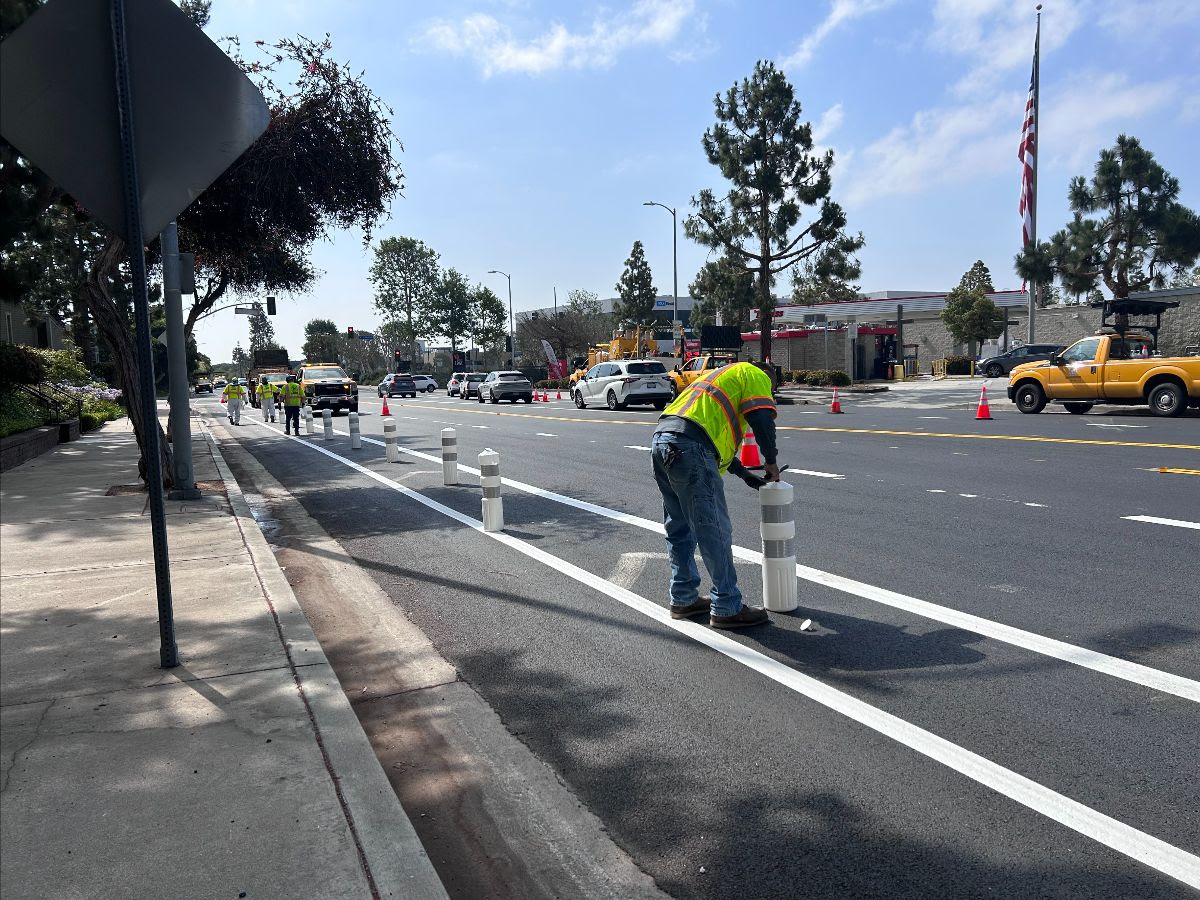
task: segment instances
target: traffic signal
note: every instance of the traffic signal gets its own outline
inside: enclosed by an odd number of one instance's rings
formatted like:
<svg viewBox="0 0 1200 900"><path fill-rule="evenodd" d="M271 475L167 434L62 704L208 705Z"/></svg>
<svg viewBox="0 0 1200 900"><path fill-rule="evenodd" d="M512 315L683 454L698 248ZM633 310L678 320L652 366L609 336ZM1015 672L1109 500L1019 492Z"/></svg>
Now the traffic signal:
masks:
<svg viewBox="0 0 1200 900"><path fill-rule="evenodd" d="M347 326L347 335L350 339L355 337L355 330L353 326Z"/></svg>
<svg viewBox="0 0 1200 900"><path fill-rule="evenodd" d="M276 298L273 296L266 296L266 303L267 315L276 316Z"/></svg>
<svg viewBox="0 0 1200 900"><path fill-rule="evenodd" d="M398 366L401 361L402 357L402 353L400 349L394 349L394 360L397 365Z"/></svg>

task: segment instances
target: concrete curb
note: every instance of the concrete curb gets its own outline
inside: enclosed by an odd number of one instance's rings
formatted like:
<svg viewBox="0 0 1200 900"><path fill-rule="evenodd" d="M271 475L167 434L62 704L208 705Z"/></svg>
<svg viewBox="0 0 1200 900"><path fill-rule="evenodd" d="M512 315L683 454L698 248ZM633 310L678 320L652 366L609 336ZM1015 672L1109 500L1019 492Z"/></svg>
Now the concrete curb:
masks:
<svg viewBox="0 0 1200 900"><path fill-rule="evenodd" d="M205 422L200 425L207 439L240 529L291 661L297 685L307 705L336 790L360 848L364 870L378 897L411 900L447 900L446 892L426 852L390 784L354 712L292 590L256 522L241 489L221 453L219 442Z"/></svg>

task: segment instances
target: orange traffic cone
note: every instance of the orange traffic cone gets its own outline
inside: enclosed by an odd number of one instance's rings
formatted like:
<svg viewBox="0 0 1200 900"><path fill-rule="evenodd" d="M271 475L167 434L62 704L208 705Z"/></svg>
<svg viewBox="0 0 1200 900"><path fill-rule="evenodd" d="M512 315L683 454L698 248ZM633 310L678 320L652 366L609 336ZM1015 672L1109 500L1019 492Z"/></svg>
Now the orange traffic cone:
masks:
<svg viewBox="0 0 1200 900"><path fill-rule="evenodd" d="M752 431L748 429L745 434L740 452L740 461L745 468L754 469L764 468L760 455L756 440Z"/></svg>
<svg viewBox="0 0 1200 900"><path fill-rule="evenodd" d="M549 398L547 390L544 387L542 393L541 401L547 403L549 402Z"/></svg>
<svg viewBox="0 0 1200 900"><path fill-rule="evenodd" d="M976 420L991 420L992 418L987 397L987 390L986 385L983 385L976 415Z"/></svg>
<svg viewBox="0 0 1200 900"><path fill-rule="evenodd" d="M840 401L837 386L834 386L834 390L831 405L829 412L835 414L842 414L843 412Z"/></svg>
<svg viewBox="0 0 1200 900"><path fill-rule="evenodd" d="M557 400L561 400L562 398L561 391L561 387L560 387L556 389L556 395L555 399Z"/></svg>
<svg viewBox="0 0 1200 900"><path fill-rule="evenodd" d="M385 395L383 399L383 403L381 413L382 416L390 416L390 412L386 395Z"/></svg>

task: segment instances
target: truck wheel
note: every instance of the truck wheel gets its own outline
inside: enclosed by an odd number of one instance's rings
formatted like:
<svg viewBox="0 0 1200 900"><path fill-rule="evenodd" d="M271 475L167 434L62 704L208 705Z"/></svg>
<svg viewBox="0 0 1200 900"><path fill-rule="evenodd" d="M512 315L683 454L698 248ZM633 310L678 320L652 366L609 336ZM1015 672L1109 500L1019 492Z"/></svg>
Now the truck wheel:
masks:
<svg viewBox="0 0 1200 900"><path fill-rule="evenodd" d="M654 401L653 406L655 410L660 411L664 410L667 404L666 401Z"/></svg>
<svg viewBox="0 0 1200 900"><path fill-rule="evenodd" d="M1014 397L1014 401L1019 411L1026 414L1033 414L1040 413L1046 405L1045 393L1039 385L1026 383L1018 388Z"/></svg>
<svg viewBox="0 0 1200 900"><path fill-rule="evenodd" d="M1070 414L1081 415L1086 413L1092 409L1094 404L1089 402L1065 402L1064 406Z"/></svg>
<svg viewBox="0 0 1200 900"><path fill-rule="evenodd" d="M1183 391L1179 385L1172 382L1167 382L1155 386L1150 392L1148 399L1151 411L1157 416L1166 417L1174 417L1180 415L1186 406Z"/></svg>

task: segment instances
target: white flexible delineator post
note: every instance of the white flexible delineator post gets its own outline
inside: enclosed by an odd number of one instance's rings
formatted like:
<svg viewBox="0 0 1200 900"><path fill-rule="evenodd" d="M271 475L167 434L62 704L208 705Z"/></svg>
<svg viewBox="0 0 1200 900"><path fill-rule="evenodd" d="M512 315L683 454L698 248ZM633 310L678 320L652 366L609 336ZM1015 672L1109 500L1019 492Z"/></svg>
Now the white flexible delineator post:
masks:
<svg viewBox="0 0 1200 900"><path fill-rule="evenodd" d="M305 433L308 435L314 435L314 419L311 407L308 406L304 406L303 411L303 416L305 424Z"/></svg>
<svg viewBox="0 0 1200 900"><path fill-rule="evenodd" d="M349 412L349 423L350 445L352 449L362 449L362 444L359 417L357 412Z"/></svg>
<svg viewBox="0 0 1200 900"><path fill-rule="evenodd" d="M382 418L386 458L388 463L396 463L399 456L397 442L397 429L395 420L389 416Z"/></svg>
<svg viewBox="0 0 1200 900"><path fill-rule="evenodd" d="M793 508L794 487L786 482L767 483L760 489L761 519L760 527L763 549L762 563L764 606L767 610L777 612L790 612L798 607L795 542L795 526Z"/></svg>
<svg viewBox="0 0 1200 900"><path fill-rule="evenodd" d="M504 519L501 492L501 481L499 455L495 450L485 449L478 456L482 494L482 517L484 532L502 531L504 527Z"/></svg>
<svg viewBox="0 0 1200 900"><path fill-rule="evenodd" d="M332 412L328 409L322 410L323 434L322 436L325 441L332 441L334 437L332 418Z"/></svg>
<svg viewBox="0 0 1200 900"><path fill-rule="evenodd" d="M456 430L452 428L444 428L441 432L442 464L443 468L443 482L445 486L458 485L457 461L458 457Z"/></svg>

